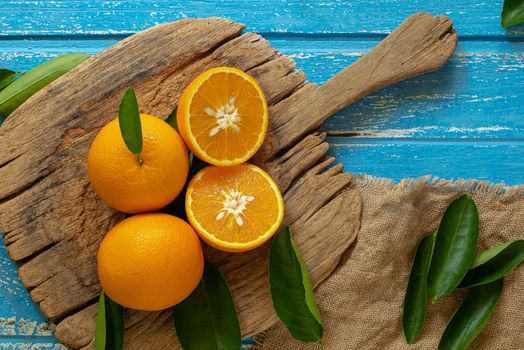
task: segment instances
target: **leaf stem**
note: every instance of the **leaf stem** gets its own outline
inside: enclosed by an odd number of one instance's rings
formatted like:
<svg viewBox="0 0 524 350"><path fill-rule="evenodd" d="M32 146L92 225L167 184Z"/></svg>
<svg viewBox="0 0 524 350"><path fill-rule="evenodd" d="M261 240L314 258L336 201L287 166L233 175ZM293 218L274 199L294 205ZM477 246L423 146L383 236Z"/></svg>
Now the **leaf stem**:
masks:
<svg viewBox="0 0 524 350"><path fill-rule="evenodd" d="M137 160L140 166L144 165L142 164L144 163L142 157L141 159L139 152L137 155Z"/></svg>

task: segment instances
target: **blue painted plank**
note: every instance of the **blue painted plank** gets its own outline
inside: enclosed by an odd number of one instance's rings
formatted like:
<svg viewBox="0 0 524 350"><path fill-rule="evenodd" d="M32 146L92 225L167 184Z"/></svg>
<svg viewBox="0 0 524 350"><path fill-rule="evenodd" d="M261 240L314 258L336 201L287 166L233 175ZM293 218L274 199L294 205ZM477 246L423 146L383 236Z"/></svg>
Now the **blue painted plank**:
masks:
<svg viewBox="0 0 524 350"><path fill-rule="evenodd" d="M347 134L381 137L427 137L432 138L445 137L458 138L463 137L486 138L524 138L524 118L520 106L524 98L524 42L474 41L460 42L457 52L446 67L436 72L409 80L385 89L368 97L328 119L322 129L334 135ZM375 46L378 41L335 39L331 38L321 40L304 37L290 37L269 38L272 45L295 59L299 68L305 71L310 81L321 84ZM76 51L94 54L116 43L116 40L9 40L0 42L0 66L18 70L29 70L34 66L59 54Z"/></svg>
<svg viewBox="0 0 524 350"><path fill-rule="evenodd" d="M431 175L448 179L467 178L497 182L504 182L508 185L524 184L524 141L516 142L512 140L493 140L435 139L431 140L406 138L400 139L354 138L334 137L327 139L331 146L330 154L336 157L339 162L344 164L346 171L362 174L391 178L396 181L406 178L417 178L427 175Z"/></svg>
<svg viewBox="0 0 524 350"><path fill-rule="evenodd" d="M59 55L72 52L82 52L90 54L95 54L117 43L119 40L0 40L0 67L9 67L10 69L27 71L48 60Z"/></svg>
<svg viewBox="0 0 524 350"><path fill-rule="evenodd" d="M358 33L362 34L391 32L403 19L416 12L424 11L436 14L446 15L452 19L461 36L524 35L524 26L518 26L507 31L500 26L500 14L503 0L468 1L442 0L438 1L372 0L318 0L314 1L292 0L236 0L202 1L188 0L184 1L162 0L115 0L111 1L89 0L78 1L68 0L3 0L0 12L0 33L23 35L31 34L126 33L138 31L159 23L163 23L189 17L202 17L217 16L230 18L248 24L251 30L262 32L330 33Z"/></svg>

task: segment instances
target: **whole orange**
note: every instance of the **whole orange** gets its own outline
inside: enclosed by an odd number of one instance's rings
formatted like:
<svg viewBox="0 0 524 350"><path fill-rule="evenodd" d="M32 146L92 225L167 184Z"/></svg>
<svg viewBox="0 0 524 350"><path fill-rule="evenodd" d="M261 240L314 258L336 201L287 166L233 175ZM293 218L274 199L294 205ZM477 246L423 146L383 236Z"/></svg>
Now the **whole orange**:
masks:
<svg viewBox="0 0 524 350"><path fill-rule="evenodd" d="M119 304L129 308L150 311L162 310L177 304L186 298L195 289L202 277L204 265L203 252L198 236L190 225L184 221L171 215L160 213L150 213L133 216L124 220L112 228L103 239L98 252L98 272L101 285L105 293L113 300Z"/></svg>
<svg viewBox="0 0 524 350"><path fill-rule="evenodd" d="M125 144L120 131L118 118L111 121L102 128L94 140L89 151L88 160L88 171L91 184L99 196L112 207L120 211L128 213L138 213L158 210L173 201L182 190L186 181L189 169L188 152L181 138L174 128L161 119L150 115L141 114L143 148L140 154L143 164L139 163L136 155L129 151Z"/></svg>

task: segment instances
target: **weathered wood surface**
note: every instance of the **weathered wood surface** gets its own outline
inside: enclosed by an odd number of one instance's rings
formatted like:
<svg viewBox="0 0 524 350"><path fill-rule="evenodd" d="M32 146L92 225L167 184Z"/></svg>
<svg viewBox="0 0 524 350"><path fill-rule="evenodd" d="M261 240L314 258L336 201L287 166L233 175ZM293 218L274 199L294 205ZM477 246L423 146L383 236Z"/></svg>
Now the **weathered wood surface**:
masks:
<svg viewBox="0 0 524 350"><path fill-rule="evenodd" d="M143 112L164 116L175 106L184 87L204 69L220 65L235 66L252 74L261 84L271 105L271 129L264 149L257 158L258 163L273 175L284 193L286 204L286 222L292 225L315 285L328 275L336 265L341 254L352 242L359 227L360 199L352 187L352 174L342 173L342 166L336 165L323 172L335 159L325 157L328 148L323 134L310 134L329 114L376 89L404 78L436 69L444 64L455 48L456 36L446 18L420 14L410 18L377 49L320 88L306 82L304 75L294 69L294 62L269 46L260 36L251 33L241 34L243 27L231 21L219 19L189 20L159 26L129 38L91 59L35 96L12 115L0 129L0 136L5 145L0 152L0 225L11 257L22 264L19 272L23 283L46 316L58 323L57 334L59 340L74 348L92 346L95 305L99 287L96 276L95 256L98 245L105 232L123 217L100 201L91 189L86 177L85 158L90 142L100 127L114 117L121 93L129 86L135 86ZM275 322L267 285L267 247L235 256L206 248L206 256L218 265L228 281L238 308L243 334L247 336L263 330ZM127 335L130 348L163 347L176 344L169 312L156 313L130 312ZM290 123L294 126L287 143L282 142L280 130ZM306 103L308 90L316 102L312 111ZM393 58L405 63L399 71L394 65L388 69L385 63L396 64ZM401 43L412 42L406 47L422 51L412 56ZM154 347L146 338L155 333ZM425 53L433 56L433 60L422 59ZM356 91L350 88L354 80Z"/></svg>

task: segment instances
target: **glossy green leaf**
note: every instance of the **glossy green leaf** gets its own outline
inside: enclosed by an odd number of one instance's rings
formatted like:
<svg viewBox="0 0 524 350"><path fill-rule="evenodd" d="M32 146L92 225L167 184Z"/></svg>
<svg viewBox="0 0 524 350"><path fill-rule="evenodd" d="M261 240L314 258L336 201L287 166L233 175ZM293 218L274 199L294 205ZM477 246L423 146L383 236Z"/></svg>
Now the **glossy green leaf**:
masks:
<svg viewBox="0 0 524 350"><path fill-rule="evenodd" d="M271 246L269 272L271 293L273 304L277 314L293 337L304 342L322 342L323 334L323 324L315 300L313 290L309 276L299 251L292 239L289 227L285 227L276 235Z"/></svg>
<svg viewBox="0 0 524 350"><path fill-rule="evenodd" d="M11 113L31 96L47 85L72 69L91 56L83 53L71 53L57 57L38 66L26 73L21 77L10 84L0 92L0 115L7 116Z"/></svg>
<svg viewBox="0 0 524 350"><path fill-rule="evenodd" d="M98 312L96 320L95 337L95 342L96 350L119 350L123 349L124 341L124 312L123 307L119 305L106 296L103 290L100 295Z"/></svg>
<svg viewBox="0 0 524 350"><path fill-rule="evenodd" d="M220 272L211 264L206 261L202 280L189 297L174 307L174 318L177 335L184 350L239 350L241 346L241 334L235 307L228 287Z"/></svg>
<svg viewBox="0 0 524 350"><path fill-rule="evenodd" d="M427 311L427 306L429 295L427 288L427 277L432 256L435 239L435 235L431 235L423 238L420 242L417 249L411 270L404 302L403 321L403 328L406 339L409 344L414 343L420 334L423 328Z"/></svg>
<svg viewBox="0 0 524 350"><path fill-rule="evenodd" d="M2 90L14 81L16 77L23 74L23 72L16 72L6 69L0 69L0 91Z"/></svg>
<svg viewBox="0 0 524 350"><path fill-rule="evenodd" d="M501 23L503 27L507 27L518 24L524 22L524 0L505 0L504 3L502 12L501 17Z"/></svg>
<svg viewBox="0 0 524 350"><path fill-rule="evenodd" d="M175 107L168 117L167 117L165 121L169 124L176 130L178 131L177 118L177 108Z"/></svg>
<svg viewBox="0 0 524 350"><path fill-rule="evenodd" d="M453 291L460 283L470 268L475 258L475 252L479 234L479 220L476 206L472 198L466 195L464 195L451 203L444 213L437 232L433 254L428 276L428 288L430 296L433 298L433 302Z"/></svg>
<svg viewBox="0 0 524 350"><path fill-rule="evenodd" d="M503 280L499 279L491 283L472 288L456 311L446 328L439 344L438 350L465 350L475 339L485 327L501 297L503 289Z"/></svg>
<svg viewBox="0 0 524 350"><path fill-rule="evenodd" d="M129 88L125 93L120 104L118 113L120 130L124 141L128 149L134 154L139 155L142 150L143 144L142 135L142 131L139 108L134 88Z"/></svg>
<svg viewBox="0 0 524 350"><path fill-rule="evenodd" d="M505 276L516 267L524 260L524 240L518 240L506 243L487 250L478 255L473 264L472 267L461 282L460 287L466 287L475 286L492 282Z"/></svg>

